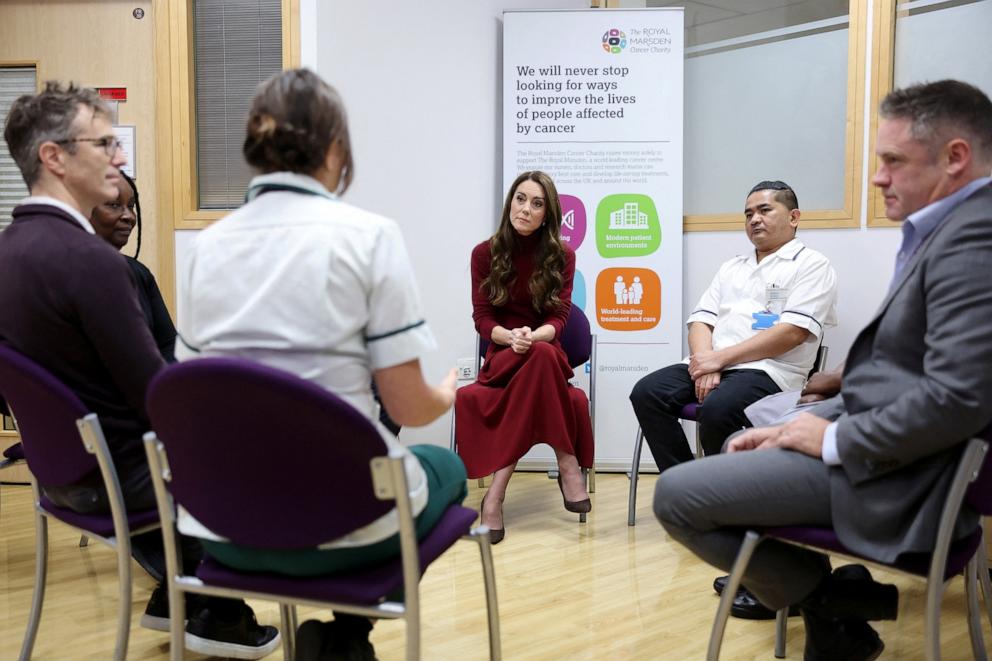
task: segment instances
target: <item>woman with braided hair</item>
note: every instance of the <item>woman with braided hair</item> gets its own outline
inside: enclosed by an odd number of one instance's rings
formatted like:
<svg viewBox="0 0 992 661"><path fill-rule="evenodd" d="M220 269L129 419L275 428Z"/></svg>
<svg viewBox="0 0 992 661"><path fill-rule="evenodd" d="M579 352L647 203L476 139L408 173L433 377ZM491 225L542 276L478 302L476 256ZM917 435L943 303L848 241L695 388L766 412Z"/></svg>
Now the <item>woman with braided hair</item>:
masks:
<svg viewBox="0 0 992 661"><path fill-rule="evenodd" d="M128 242L133 230L137 227L135 252L134 257L123 255L136 280L138 297L142 311L161 354L165 362L175 362L174 349L177 332L156 281L150 270L137 259L140 253L142 232L141 213L138 191L133 179L121 170L117 198L93 208L90 220L96 234L120 251Z"/></svg>

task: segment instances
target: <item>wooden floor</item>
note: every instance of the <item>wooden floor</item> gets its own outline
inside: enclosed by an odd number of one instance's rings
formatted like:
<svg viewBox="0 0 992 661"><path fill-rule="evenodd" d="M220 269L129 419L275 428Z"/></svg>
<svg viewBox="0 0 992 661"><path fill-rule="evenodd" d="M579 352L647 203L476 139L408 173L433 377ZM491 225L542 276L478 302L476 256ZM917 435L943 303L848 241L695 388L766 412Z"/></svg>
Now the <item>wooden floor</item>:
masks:
<svg viewBox="0 0 992 661"><path fill-rule="evenodd" d="M709 586L718 573L669 540L649 511L654 476L641 479L637 527L626 526L627 480L624 475L598 475L593 511L585 525L563 510L557 486L543 474L525 473L514 476L505 507L507 539L494 550L499 597L504 657L509 660L548 659L703 659L717 599ZM109 659L112 653L117 602L115 558L111 551L97 544L80 550L75 535L57 524L51 526L49 587L34 659ZM487 653L484 599L476 545L461 542L430 567L422 582L424 660L486 659ZM33 528L28 487L2 486L0 518L0 659L16 659L30 604L34 559ZM922 659L923 583L876 572L877 579L898 583L901 591L900 619L876 624L887 646L882 659ZM730 621L724 646L723 659L773 659L773 622ZM942 643L944 659L971 659L961 578L954 580L943 603ZM129 659L166 659L168 650L167 634L142 629L137 623L154 583L135 565L134 614ZM380 660L403 659L404 625L400 622L379 622L372 638ZM789 621L788 659L802 659L803 633L799 617ZM278 608L265 602L252 602L261 622L278 624ZM482 494L472 481L466 506L477 507ZM329 614L301 608L300 618L329 618ZM992 639L987 620L984 624L987 644ZM279 650L269 658L282 658Z"/></svg>

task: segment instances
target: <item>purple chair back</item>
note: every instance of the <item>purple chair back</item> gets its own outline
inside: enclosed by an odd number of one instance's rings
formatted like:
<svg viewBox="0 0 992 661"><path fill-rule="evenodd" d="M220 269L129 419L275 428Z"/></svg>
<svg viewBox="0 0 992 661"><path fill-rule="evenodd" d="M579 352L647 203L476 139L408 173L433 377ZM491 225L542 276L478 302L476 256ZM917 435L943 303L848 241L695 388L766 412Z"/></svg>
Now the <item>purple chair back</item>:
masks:
<svg viewBox="0 0 992 661"><path fill-rule="evenodd" d="M146 402L153 429L165 447L172 478L169 487L176 501L209 529L237 544L268 549L308 549L367 525L392 509L392 502L375 499L369 461L388 452L374 425L353 407L325 389L289 373L238 358L205 358L168 366L151 382Z"/></svg>
<svg viewBox="0 0 992 661"><path fill-rule="evenodd" d="M560 344L568 359L569 365L574 369L589 360L592 349L592 339L589 321L583 311L572 303L568 318L560 339ZM480 338L479 347L479 358L484 358L489 347L490 341Z"/></svg>
<svg viewBox="0 0 992 661"><path fill-rule="evenodd" d="M0 345L0 391L16 419L27 464L40 485L54 487L74 483L99 468L95 456L86 452L75 422L89 413L87 408L71 390L44 368L10 347Z"/></svg>
<svg viewBox="0 0 992 661"><path fill-rule="evenodd" d="M992 426L989 426L980 436L989 444L982 467L977 477L969 486L965 494L965 502L975 511L985 516L992 515Z"/></svg>
<svg viewBox="0 0 992 661"><path fill-rule="evenodd" d="M583 311L573 303L571 306L568 318L560 339L560 343L568 358L569 365L573 368L580 366L590 359L592 348L592 339L589 321Z"/></svg>

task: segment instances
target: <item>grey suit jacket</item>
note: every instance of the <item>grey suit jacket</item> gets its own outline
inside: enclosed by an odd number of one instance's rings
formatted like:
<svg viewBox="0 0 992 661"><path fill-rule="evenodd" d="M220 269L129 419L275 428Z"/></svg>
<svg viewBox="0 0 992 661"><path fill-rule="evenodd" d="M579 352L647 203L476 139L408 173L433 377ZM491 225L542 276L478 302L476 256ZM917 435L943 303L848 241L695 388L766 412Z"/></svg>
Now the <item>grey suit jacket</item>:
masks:
<svg viewBox="0 0 992 661"><path fill-rule="evenodd" d="M853 550L886 562L902 553L932 549L942 504L965 440L981 431L992 419L992 186L985 186L960 203L930 235L901 273L870 323L857 335L847 358L841 393L843 406L838 418L837 437L841 466L831 470L831 507L835 529L842 542ZM967 510L958 521L958 534L974 528L978 515Z"/></svg>

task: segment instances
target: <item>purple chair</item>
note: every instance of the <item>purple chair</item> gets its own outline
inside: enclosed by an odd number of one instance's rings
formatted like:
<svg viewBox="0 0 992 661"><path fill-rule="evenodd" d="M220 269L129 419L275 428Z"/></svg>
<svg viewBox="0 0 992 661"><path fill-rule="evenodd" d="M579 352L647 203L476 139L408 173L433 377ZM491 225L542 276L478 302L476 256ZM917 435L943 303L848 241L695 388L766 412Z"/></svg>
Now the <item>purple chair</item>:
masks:
<svg viewBox="0 0 992 661"><path fill-rule="evenodd" d="M561 346L567 357L569 365L574 369L588 362L590 366L588 395L590 420L593 433L593 441L595 445L595 428L596 358L596 342L587 317L582 309L573 304L560 339ZM487 352L490 342L476 335L477 371ZM587 478L588 493L595 493L595 465L588 469L582 469ZM452 411L450 435L450 449L454 452L457 447L454 415ZM586 514L579 514L580 522L586 522ZM481 477L477 482L480 488L484 487L484 481Z"/></svg>
<svg viewBox="0 0 992 661"><path fill-rule="evenodd" d="M151 383L146 401L154 430L144 437L165 536L171 621L171 659L181 660L184 648L184 592L279 601L285 659L294 658L297 603L378 618L404 618L407 623L407 659L420 658L420 615L419 580L425 568L461 537L479 543L488 608L490 657L501 658L495 585L487 528L471 528L477 512L460 506L450 506L432 532L417 541L402 456L390 453L370 420L328 390L280 370L235 358L205 358L168 366ZM369 524L396 508L400 527L401 557L370 568L325 576L293 577L279 574L240 572L206 557L193 576L181 574L175 536L175 505L180 505L208 529L236 544L263 549L311 549ZM386 600L400 588L404 593L403 602Z"/></svg>
<svg viewBox="0 0 992 661"><path fill-rule="evenodd" d="M25 456L32 475L31 483L35 501L36 565L35 585L30 614L20 656L23 661L30 658L38 629L45 592L47 569L47 520L53 518L115 549L118 559L119 596L118 627L114 658L122 661L126 655L130 626L131 604L131 559L130 536L158 528L158 511L150 510L130 513L126 511L113 462L96 415L89 412L76 395L46 370L10 347L0 346L0 391L16 418ZM111 511L110 515L84 515L56 506L42 494L39 485L53 487L74 484L97 469L101 475L109 496Z"/></svg>
<svg viewBox="0 0 992 661"><path fill-rule="evenodd" d="M643 442L643 430L638 426L632 459L628 500L628 526L634 526L636 522L636 507L637 487ZM821 343L816 354L813 366L809 373L809 377L825 368L829 348ZM684 406L680 411L679 418L685 421L695 423L697 422L700 403L693 402ZM703 456L703 451L698 436L698 428L694 423L696 433L695 452L696 459Z"/></svg>
<svg viewBox="0 0 992 661"><path fill-rule="evenodd" d="M799 526L777 527L747 532L723 593L713 626L707 657L709 661L717 661L732 602L751 557L761 539L768 537L806 548L852 559L857 562L869 561L884 569L898 571L922 578L927 582L925 618L925 658L934 661L940 658L939 621L942 597L949 581L963 571L966 591L969 629L974 658L987 659L983 641L978 589L981 584L990 623L992 623L992 596L984 546L981 521L970 534L956 541L951 540L956 521L963 503L981 515L992 515L992 457L988 453L988 442L973 437L965 445L945 501L932 553L902 555L892 564L874 562L851 551L843 545L832 528ZM784 659L787 607L777 612L775 656ZM992 439L992 433L986 431L985 440Z"/></svg>

